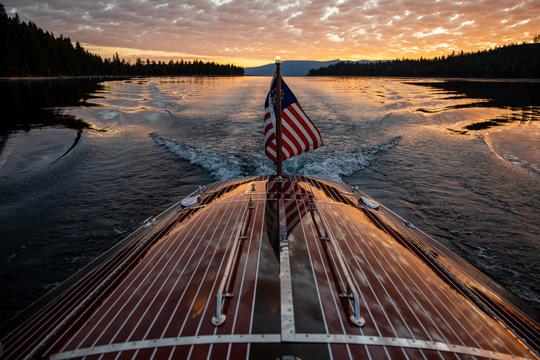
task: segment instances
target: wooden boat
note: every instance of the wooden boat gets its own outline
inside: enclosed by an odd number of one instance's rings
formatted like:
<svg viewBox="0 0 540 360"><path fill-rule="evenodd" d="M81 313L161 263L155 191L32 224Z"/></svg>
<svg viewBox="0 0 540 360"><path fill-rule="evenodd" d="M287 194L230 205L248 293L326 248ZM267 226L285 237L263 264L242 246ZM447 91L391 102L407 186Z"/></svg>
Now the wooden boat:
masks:
<svg viewBox="0 0 540 360"><path fill-rule="evenodd" d="M273 176L247 178L218 183L202 188L147 222L123 241L56 289L18 318L14 327L1 337L2 359L250 359L358 359L475 358L510 359L539 358L540 326L506 300L494 284L428 236L365 194L344 184L309 177Z"/></svg>

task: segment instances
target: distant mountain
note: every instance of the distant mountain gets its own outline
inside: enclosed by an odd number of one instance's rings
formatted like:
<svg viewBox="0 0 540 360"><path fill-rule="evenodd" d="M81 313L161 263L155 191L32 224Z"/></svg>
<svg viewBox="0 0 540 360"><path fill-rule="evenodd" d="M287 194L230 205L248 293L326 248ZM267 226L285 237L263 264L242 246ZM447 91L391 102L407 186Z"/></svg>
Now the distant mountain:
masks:
<svg viewBox="0 0 540 360"><path fill-rule="evenodd" d="M327 66L336 64L340 62L340 60L323 61L301 60L287 60L282 63L282 76L303 76L308 75L310 69L318 69L322 67L327 67ZM256 67L246 68L245 69L244 75L257 76L273 76L275 68L275 64L272 63Z"/></svg>

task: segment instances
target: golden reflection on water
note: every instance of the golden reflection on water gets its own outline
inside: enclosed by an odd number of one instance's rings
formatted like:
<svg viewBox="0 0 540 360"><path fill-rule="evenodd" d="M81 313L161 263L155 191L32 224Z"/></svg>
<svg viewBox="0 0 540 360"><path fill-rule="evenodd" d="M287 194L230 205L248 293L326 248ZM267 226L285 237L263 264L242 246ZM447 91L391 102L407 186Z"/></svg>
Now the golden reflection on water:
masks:
<svg viewBox="0 0 540 360"><path fill-rule="evenodd" d="M501 159L520 158L526 164L535 164L539 150L540 138L536 130L523 135L526 130L515 130L516 126L537 128L536 124L540 116L540 103L530 95L540 84L492 81L446 81L429 79L300 77L287 77L287 81L307 112L319 126L330 146L357 142L350 128L370 121L374 122L374 129L360 129L364 137L383 128L401 128L396 133L406 133L420 126L452 136L481 137L487 140L488 147ZM235 150L238 146L238 138L244 139L254 150L258 148L264 101L270 81L269 77L224 77L220 78L153 78L105 82L97 97L90 100L98 107L84 107L67 110L103 132L90 131L90 136L109 137L128 132L140 139L146 138L149 133L163 127L175 127L185 132L190 142L197 140L203 144L219 144L223 151ZM206 126L208 130L200 131Z"/></svg>

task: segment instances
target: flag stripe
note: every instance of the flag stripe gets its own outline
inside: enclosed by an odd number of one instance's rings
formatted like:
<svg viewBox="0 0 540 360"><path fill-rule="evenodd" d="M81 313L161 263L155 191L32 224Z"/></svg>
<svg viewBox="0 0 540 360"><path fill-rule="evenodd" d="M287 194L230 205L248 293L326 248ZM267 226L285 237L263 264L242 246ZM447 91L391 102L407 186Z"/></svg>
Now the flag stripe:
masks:
<svg viewBox="0 0 540 360"><path fill-rule="evenodd" d="M306 135L309 139L309 142L312 150L318 147L318 139L317 137L312 131L308 125L304 120L296 111L293 107L290 107L290 108L286 110L292 115L291 119L294 119L295 124L300 128L303 129Z"/></svg>
<svg viewBox="0 0 540 360"><path fill-rule="evenodd" d="M285 156L285 158L289 158L295 155L294 149L293 148L294 146L286 135L282 132L282 139L281 143L282 147L282 152L286 153Z"/></svg>
<svg viewBox="0 0 540 360"><path fill-rule="evenodd" d="M299 104L293 104L290 109L294 116L301 124L305 128L307 132L313 140L314 146L316 148L320 146L321 139L320 134L314 126L311 121L304 112L300 108Z"/></svg>
<svg viewBox="0 0 540 360"><path fill-rule="evenodd" d="M283 116L287 125L291 127L298 137L300 137L302 142L304 146L304 150L307 151L313 148L313 143L310 137L302 126L298 126L298 125L291 117L292 115L288 109L283 110Z"/></svg>
<svg viewBox="0 0 540 360"><path fill-rule="evenodd" d="M289 128L285 122L282 122L282 134L284 139L293 146L293 148L295 155L302 153L303 149L301 143L295 136L294 132L289 131L290 128Z"/></svg>
<svg viewBox="0 0 540 360"><path fill-rule="evenodd" d="M319 130L314 124L309 117L305 112L300 104L301 103L296 103L296 105L300 110L300 114L304 116L307 120L306 120L314 132L314 133L317 137L319 141L321 146L323 145L322 140L322 138Z"/></svg>

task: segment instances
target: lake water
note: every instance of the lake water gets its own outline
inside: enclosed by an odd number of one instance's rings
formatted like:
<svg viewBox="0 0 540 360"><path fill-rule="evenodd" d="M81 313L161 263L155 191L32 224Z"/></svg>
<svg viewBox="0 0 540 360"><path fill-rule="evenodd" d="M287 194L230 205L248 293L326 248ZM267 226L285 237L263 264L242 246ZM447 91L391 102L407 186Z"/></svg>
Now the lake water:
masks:
<svg viewBox="0 0 540 360"><path fill-rule="evenodd" d="M228 178L272 173L272 165L262 154L262 107L271 78L261 77L212 78L188 77L111 80L60 80L0 81L3 114L0 127L0 324L130 233L150 216L154 216L201 185ZM286 173L312 175L356 185L440 241L508 289L534 311L540 308L540 82L459 81L365 78L285 78L321 132L327 146L286 162Z"/></svg>

